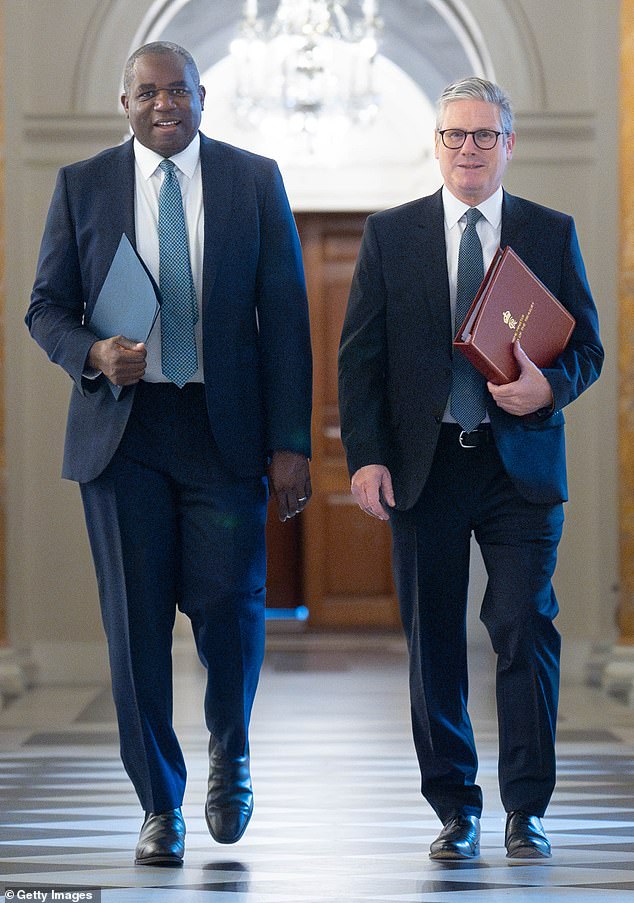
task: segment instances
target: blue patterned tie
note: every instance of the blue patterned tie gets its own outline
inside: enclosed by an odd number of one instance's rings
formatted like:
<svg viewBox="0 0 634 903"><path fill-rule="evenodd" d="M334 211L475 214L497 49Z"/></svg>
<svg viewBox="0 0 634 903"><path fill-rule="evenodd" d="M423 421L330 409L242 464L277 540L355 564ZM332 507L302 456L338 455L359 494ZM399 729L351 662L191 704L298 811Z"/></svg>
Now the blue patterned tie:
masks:
<svg viewBox="0 0 634 903"><path fill-rule="evenodd" d="M159 282L161 297L161 341L162 373L181 389L197 370L197 357L195 327L198 317L198 309L190 262L187 234L181 193L175 170L175 164L170 160L164 160L159 164L164 176L159 195L159 209L158 226L160 261Z"/></svg>
<svg viewBox="0 0 634 903"><path fill-rule="evenodd" d="M453 417L465 431L470 432L480 424L486 413L486 381L459 350L455 350L453 357L453 372L450 410ZM482 249L475 225L482 215L478 208L470 208L466 214L467 224L462 235L459 248L457 279L457 291L455 321L456 332L463 323L484 276L484 270Z"/></svg>

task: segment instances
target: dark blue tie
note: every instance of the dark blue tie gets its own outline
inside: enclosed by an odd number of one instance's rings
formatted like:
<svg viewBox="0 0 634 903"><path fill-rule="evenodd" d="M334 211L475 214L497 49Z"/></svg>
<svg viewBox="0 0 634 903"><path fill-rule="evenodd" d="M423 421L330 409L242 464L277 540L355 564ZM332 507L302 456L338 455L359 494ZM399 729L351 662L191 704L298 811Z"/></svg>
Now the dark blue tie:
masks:
<svg viewBox="0 0 634 903"><path fill-rule="evenodd" d="M461 352L455 350L453 358L451 402L450 406L451 414L465 431L470 432L480 424L486 413L486 381ZM467 224L461 237L458 260L455 326L456 331L461 327L484 276L484 269L482 249L475 225L482 215L478 208L470 208L466 214Z"/></svg>
<svg viewBox="0 0 634 903"><path fill-rule="evenodd" d="M161 343L162 373L181 389L197 370L197 357L195 327L198 317L198 309L190 262L187 234L181 192L175 171L175 164L170 160L164 160L159 164L164 176L159 195L159 207L158 226L160 261L159 274L159 285L161 297Z"/></svg>

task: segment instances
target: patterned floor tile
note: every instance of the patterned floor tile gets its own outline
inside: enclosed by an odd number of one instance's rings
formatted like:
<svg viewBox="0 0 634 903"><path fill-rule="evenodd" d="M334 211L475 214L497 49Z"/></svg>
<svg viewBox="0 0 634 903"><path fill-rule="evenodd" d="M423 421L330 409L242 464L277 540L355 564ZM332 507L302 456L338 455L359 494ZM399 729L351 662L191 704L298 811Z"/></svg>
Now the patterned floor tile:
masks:
<svg viewBox="0 0 634 903"><path fill-rule="evenodd" d="M175 722L188 764L189 782L183 809L188 828L186 863L182 870L134 867L132 859L142 815L119 760L114 711L108 687L69 689L72 704L65 707L63 690L33 690L13 714L10 706L0 714L0 868L5 885L102 887L102 903L428 903L491 903L547 900L554 903L634 900L634 750L622 737L634 737L634 714L585 687L563 687L561 728L558 739L559 783L545 824L553 842L553 859L533 862L509 862L503 851L504 814L496 785L496 734L491 656L482 650L472 660L473 712L481 760L480 777L485 797L481 858L477 862L445 865L428 860L428 849L439 828L436 817L419 795L419 777L410 733L406 657L401 644L392 638L385 648L329 651L327 641L312 639L307 650L296 636L286 645L279 636L266 661L253 719L252 746L256 807L247 835L232 849L215 845L207 832L202 809L206 779L206 737L202 725L203 673L189 646L176 649Z"/></svg>

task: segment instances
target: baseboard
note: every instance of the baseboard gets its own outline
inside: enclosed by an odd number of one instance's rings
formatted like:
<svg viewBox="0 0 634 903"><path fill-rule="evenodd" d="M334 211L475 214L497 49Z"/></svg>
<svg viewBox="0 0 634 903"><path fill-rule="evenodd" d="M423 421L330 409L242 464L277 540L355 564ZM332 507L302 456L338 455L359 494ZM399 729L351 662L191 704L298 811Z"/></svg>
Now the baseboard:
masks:
<svg viewBox="0 0 634 903"><path fill-rule="evenodd" d="M37 642L32 645L30 658L35 668L35 682L39 685L82 685L98 683L108 683L110 679L107 651L105 642Z"/></svg>

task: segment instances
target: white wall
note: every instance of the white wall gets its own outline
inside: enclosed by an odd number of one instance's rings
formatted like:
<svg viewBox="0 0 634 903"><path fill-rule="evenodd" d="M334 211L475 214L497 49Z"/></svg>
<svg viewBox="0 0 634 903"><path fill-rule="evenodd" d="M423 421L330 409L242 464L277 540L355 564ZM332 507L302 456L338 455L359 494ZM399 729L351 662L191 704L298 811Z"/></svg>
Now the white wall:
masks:
<svg viewBox="0 0 634 903"><path fill-rule="evenodd" d="M151 0L54 0L6 0L7 307L5 329L8 486L8 604L11 641L35 657L42 680L80 680L107 673L97 600L77 487L58 479L69 381L31 342L23 325L43 222L58 167L120 141L127 123L117 113L120 71ZM567 641L569 670L579 670L591 643L612 638L617 574L616 368L617 305L617 246L618 0L471 0L457 4L485 42L496 76L516 102L518 143L506 184L510 190L574 214L600 314L608 356L602 381L567 412L571 499L556 584L562 611L559 625Z"/></svg>

